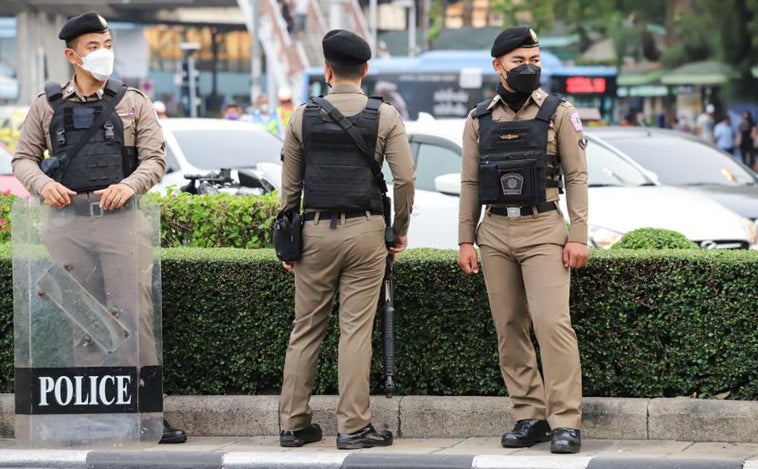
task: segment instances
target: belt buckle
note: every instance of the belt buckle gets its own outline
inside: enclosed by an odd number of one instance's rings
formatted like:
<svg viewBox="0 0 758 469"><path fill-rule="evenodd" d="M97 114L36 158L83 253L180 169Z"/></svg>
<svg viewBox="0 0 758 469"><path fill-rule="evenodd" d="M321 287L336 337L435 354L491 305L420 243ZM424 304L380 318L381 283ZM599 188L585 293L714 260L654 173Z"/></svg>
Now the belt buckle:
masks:
<svg viewBox="0 0 758 469"><path fill-rule="evenodd" d="M506 207L506 216L510 218L517 218L522 216L521 213L521 208L519 207Z"/></svg>
<svg viewBox="0 0 758 469"><path fill-rule="evenodd" d="M89 208L90 216L93 217L98 218L103 217L103 210L101 206L100 207L99 202L92 202L89 204Z"/></svg>

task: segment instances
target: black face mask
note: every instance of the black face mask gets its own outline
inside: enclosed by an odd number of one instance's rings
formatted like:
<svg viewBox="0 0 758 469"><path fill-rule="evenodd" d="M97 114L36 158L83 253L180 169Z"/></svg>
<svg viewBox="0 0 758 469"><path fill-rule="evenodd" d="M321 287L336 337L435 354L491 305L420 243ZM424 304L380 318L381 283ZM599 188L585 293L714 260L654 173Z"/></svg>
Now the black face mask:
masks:
<svg viewBox="0 0 758 469"><path fill-rule="evenodd" d="M530 93L537 89L540 84L541 68L531 64L522 64L506 72L506 81L509 86L516 91L522 93Z"/></svg>

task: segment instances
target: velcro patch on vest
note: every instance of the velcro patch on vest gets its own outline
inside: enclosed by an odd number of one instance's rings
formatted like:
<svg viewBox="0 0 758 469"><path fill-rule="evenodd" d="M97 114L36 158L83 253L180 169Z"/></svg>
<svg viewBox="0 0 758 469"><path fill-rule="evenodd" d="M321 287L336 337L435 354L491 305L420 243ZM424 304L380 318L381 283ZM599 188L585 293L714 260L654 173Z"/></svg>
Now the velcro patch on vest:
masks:
<svg viewBox="0 0 758 469"><path fill-rule="evenodd" d="M524 182L524 178L521 174L515 173L506 173L502 175L501 174L500 179L501 187L504 195L521 195L522 193Z"/></svg>
<svg viewBox="0 0 758 469"><path fill-rule="evenodd" d="M73 109L73 124L74 128L78 130L83 129L88 129L93 125L95 117L95 109L87 107L78 107Z"/></svg>

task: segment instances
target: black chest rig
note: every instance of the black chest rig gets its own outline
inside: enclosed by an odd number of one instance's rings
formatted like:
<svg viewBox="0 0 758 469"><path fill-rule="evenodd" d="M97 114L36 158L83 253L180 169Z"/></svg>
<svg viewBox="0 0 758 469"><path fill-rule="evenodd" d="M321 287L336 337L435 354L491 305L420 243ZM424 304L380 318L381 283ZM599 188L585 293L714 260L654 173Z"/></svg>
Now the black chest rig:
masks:
<svg viewBox="0 0 758 469"><path fill-rule="evenodd" d="M557 155L547 155L547 141L550 122L562 99L561 94L551 94L544 101L534 120L498 122L492 120L491 110L487 109L490 99L479 103L474 112L474 116L479 119L479 196L481 204L534 205L546 201L546 187L562 188L560 161Z"/></svg>
<svg viewBox="0 0 758 469"><path fill-rule="evenodd" d="M309 101L305 108L303 122L303 140L305 165L303 206L307 209L316 209L334 211L368 210L379 213L383 212L382 194L367 158L363 154L349 134L313 101ZM379 108L382 103L381 98L370 97L365 109L356 115L346 118L359 132L372 156L375 152L379 121Z"/></svg>
<svg viewBox="0 0 758 469"><path fill-rule="evenodd" d="M101 128L96 130L76 154L71 154L73 150L108 107L109 102L117 104L123 97L128 87L117 81L109 80L104 89L103 99L90 102L81 102L63 99L61 86L56 83L46 84L45 91L48 100L54 112L49 129L52 145L52 156L57 158L62 162L63 170L54 176L57 181L74 191L82 192L100 189L119 182L133 172L137 165L137 148L125 146L123 121L114 109L105 120Z"/></svg>

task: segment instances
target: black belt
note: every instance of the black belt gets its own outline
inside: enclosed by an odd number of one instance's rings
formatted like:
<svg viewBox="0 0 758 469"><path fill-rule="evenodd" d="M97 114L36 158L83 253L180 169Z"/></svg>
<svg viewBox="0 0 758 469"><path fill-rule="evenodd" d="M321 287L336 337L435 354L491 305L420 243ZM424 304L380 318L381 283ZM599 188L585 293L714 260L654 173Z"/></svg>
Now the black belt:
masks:
<svg viewBox="0 0 758 469"><path fill-rule="evenodd" d="M132 200L127 201L121 208L113 210L105 210L100 207L100 200L85 203L81 202L73 202L59 210L62 213L69 213L81 216L93 217L97 218L108 215L117 214L133 208L134 204Z"/></svg>
<svg viewBox="0 0 758 469"><path fill-rule="evenodd" d="M543 202L533 206L511 207L490 207L490 213L511 218L515 218L533 215L535 208L537 213L542 213L558 209L556 202Z"/></svg>
<svg viewBox="0 0 758 469"><path fill-rule="evenodd" d="M359 211L348 211L344 212L326 211L311 211L303 213L303 221L311 221L315 220L317 214L319 214L319 219L341 219L343 214L345 219L356 218L361 217L365 217L367 210L361 210ZM373 211L367 211L373 215L380 215L380 213Z"/></svg>

